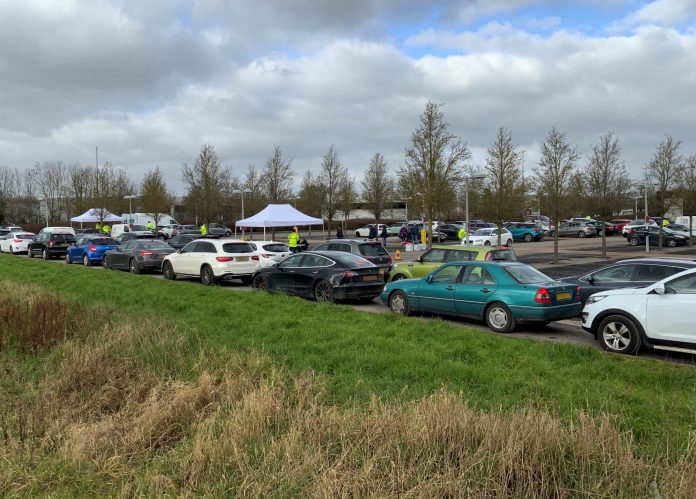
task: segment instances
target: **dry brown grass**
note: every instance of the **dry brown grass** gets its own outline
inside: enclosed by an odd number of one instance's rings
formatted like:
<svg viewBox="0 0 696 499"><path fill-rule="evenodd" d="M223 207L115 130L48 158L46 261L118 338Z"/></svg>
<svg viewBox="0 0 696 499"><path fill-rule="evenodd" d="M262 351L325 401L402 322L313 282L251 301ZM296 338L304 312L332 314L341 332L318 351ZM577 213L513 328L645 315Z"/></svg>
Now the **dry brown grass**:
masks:
<svg viewBox="0 0 696 499"><path fill-rule="evenodd" d="M224 367L211 369L225 353L200 357L187 381L158 375L142 354L147 351L184 360L186 345L178 331L148 323L104 328L91 335L68 340L61 348L62 359L56 371L4 405L0 451L0 494L34 494L57 490L67 494L97 495L100 491L127 497L201 495L351 497L649 497L692 497L696 486L696 438L676 463L660 458L649 461L633 453L630 433L622 434L610 416L592 417L582 413L570 424L543 410L526 409L513 412L476 410L468 406L463 395L443 390L411 403L391 403L374 398L369 405L344 408L324 405L325 381L311 373L295 378L257 354L230 355Z"/></svg>

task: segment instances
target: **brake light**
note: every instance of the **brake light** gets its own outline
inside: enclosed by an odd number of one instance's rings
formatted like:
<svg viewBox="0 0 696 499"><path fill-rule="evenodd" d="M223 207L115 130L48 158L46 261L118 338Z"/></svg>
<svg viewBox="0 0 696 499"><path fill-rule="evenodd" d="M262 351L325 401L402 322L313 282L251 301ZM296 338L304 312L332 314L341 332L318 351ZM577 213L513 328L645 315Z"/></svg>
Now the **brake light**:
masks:
<svg viewBox="0 0 696 499"><path fill-rule="evenodd" d="M140 254L139 252L140 256L145 256L152 255L153 253L152 251L142 250L141 249Z"/></svg>
<svg viewBox="0 0 696 499"><path fill-rule="evenodd" d="M54 245L54 241L50 240L47 242L47 246L50 247L52 247Z"/></svg>
<svg viewBox="0 0 696 499"><path fill-rule="evenodd" d="M536 293L534 298L534 302L539 303L546 304L551 303L551 297L549 291L545 288L540 288Z"/></svg>
<svg viewBox="0 0 696 499"><path fill-rule="evenodd" d="M253 255L251 258L252 260L259 261L260 257L257 255Z"/></svg>
<svg viewBox="0 0 696 499"><path fill-rule="evenodd" d="M388 263L392 263L392 257L390 256L388 256Z"/></svg>
<svg viewBox="0 0 696 499"><path fill-rule="evenodd" d="M94 252L96 251L96 247L95 245L91 245L90 247L89 245L89 251Z"/></svg>
<svg viewBox="0 0 696 499"><path fill-rule="evenodd" d="M347 271L343 273L343 277L348 279L354 277L356 274L351 271Z"/></svg>
<svg viewBox="0 0 696 499"><path fill-rule="evenodd" d="M225 256L220 256L216 257L216 259L217 261L222 263L232 261L235 259L233 257Z"/></svg>
<svg viewBox="0 0 696 499"><path fill-rule="evenodd" d="M633 229L629 229L627 233L628 236L629 234L629 236L633 234L634 230L633 232Z"/></svg>
<svg viewBox="0 0 696 499"><path fill-rule="evenodd" d="M14 239L13 242L17 244L22 242L22 240L20 239Z"/></svg>
<svg viewBox="0 0 696 499"><path fill-rule="evenodd" d="M582 287L578 286L576 288L576 300L579 301L581 300L581 288Z"/></svg>

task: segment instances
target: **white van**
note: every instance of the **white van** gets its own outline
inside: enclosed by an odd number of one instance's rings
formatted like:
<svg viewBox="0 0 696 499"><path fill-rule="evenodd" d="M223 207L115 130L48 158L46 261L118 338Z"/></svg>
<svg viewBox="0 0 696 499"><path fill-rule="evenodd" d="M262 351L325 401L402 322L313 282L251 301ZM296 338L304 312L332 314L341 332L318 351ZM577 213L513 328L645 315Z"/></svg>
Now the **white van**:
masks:
<svg viewBox="0 0 696 499"><path fill-rule="evenodd" d="M111 231L110 233L112 238L115 238L119 236L124 233L132 233L138 236L150 236L154 237L157 235L152 231L148 230L145 225L135 224L113 224L111 227Z"/></svg>
<svg viewBox="0 0 696 499"><path fill-rule="evenodd" d="M142 213L131 213L133 214L124 213L122 216L123 220L128 223L147 226L149 222L155 223L154 218L150 214ZM157 227L162 227L170 225L178 225L178 222L169 215L164 213L158 213L159 217L160 217L157 223Z"/></svg>

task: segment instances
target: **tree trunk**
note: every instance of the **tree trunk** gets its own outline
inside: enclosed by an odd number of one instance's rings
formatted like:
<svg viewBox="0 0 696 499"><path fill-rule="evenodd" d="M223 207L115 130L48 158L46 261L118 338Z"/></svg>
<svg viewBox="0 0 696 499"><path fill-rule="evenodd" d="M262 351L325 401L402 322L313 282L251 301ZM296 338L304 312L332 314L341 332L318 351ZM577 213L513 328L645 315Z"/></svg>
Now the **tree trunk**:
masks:
<svg viewBox="0 0 696 499"><path fill-rule="evenodd" d="M693 235L692 237L693 231L693 216L691 215L689 215L689 246L693 246Z"/></svg>
<svg viewBox="0 0 696 499"><path fill-rule="evenodd" d="M559 259L559 242L558 229L560 226L560 217L556 216L556 226L557 228L554 233L554 263L557 263Z"/></svg>
<svg viewBox="0 0 696 499"><path fill-rule="evenodd" d="M606 258L607 254L606 235L606 222L603 216L602 218L602 257Z"/></svg>

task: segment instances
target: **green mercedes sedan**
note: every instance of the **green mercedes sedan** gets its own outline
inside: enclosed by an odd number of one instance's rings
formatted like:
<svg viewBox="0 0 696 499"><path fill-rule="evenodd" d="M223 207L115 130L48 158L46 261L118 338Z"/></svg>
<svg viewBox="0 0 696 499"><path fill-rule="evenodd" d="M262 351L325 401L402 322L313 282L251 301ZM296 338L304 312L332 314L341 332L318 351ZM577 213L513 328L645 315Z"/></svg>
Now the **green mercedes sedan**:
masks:
<svg viewBox="0 0 696 499"><path fill-rule="evenodd" d="M505 247L476 247L460 245L435 245L424 253L416 261L401 262L394 265L388 277L388 282L425 276L445 263L475 260L480 261L517 261L516 255L513 249Z"/></svg>
<svg viewBox="0 0 696 499"><path fill-rule="evenodd" d="M413 312L424 312L483 320L492 331L503 333L512 332L518 323L535 323L543 326L549 322L578 316L581 310L580 287L556 281L530 266L516 262L500 262L470 261L444 264L423 278L398 280L387 284L381 295L382 301L394 312L407 315Z"/></svg>

